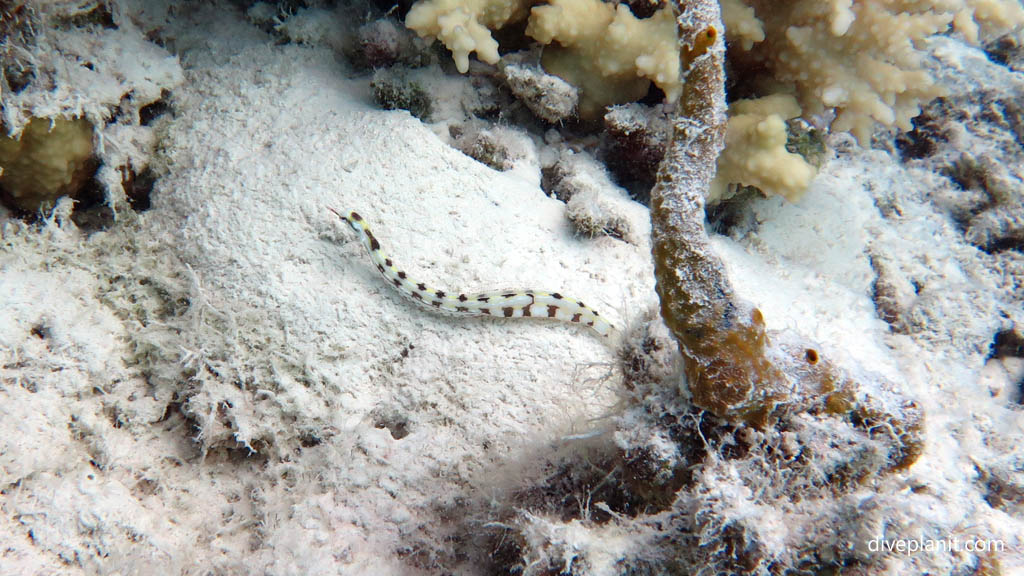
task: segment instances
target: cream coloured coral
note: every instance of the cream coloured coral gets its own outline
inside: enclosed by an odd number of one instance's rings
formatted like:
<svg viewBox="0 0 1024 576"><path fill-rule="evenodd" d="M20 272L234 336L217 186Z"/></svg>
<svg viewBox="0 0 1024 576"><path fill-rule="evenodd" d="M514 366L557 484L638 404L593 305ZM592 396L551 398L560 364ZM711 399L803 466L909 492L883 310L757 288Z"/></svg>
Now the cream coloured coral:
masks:
<svg viewBox="0 0 1024 576"><path fill-rule="evenodd" d="M438 38L451 51L458 70L463 73L468 71L470 54L475 52L480 60L492 64L499 61L498 44L491 35L490 30L497 30L510 23L525 20L530 0L422 0L413 5L406 18L406 26L422 37Z"/></svg>
<svg viewBox="0 0 1024 576"><path fill-rule="evenodd" d="M1024 10L1018 0L721 0L727 36L733 43L729 53L738 79L764 94L793 93L798 114L832 116L831 130L852 132L863 145L867 143L877 123L908 131L921 106L943 93L923 66L923 40L954 27L970 41L1024 26ZM552 0L530 8L531 0L420 0L410 13L406 23L421 35L438 37L451 49L459 70L468 70L468 56L475 51L483 62L498 62L497 44L488 31L529 17L526 34L546 46L542 62L546 71L570 82L580 90L579 115L592 118L606 105L635 101L647 94L651 80L665 92L667 101L675 101L682 90L676 20L668 6L646 19L636 19L624 3L616 5L600 0ZM800 157L784 151L786 110L753 116L734 110L731 118L729 147L720 166L728 177L711 196L724 194L728 183L741 182L795 200L815 173Z"/></svg>
<svg viewBox="0 0 1024 576"><path fill-rule="evenodd" d="M53 119L45 118L31 118L18 139L5 136L0 137L0 195L12 206L28 212L34 212L47 205L51 205L60 197L66 195L75 196L95 170L92 122L82 118L67 119L58 117Z"/></svg>
<svg viewBox="0 0 1024 576"><path fill-rule="evenodd" d="M951 24L969 40L976 41L980 35L990 35L1024 25L1024 11L1018 0L793 0L725 0L722 7L728 37L742 48L729 53L741 70L748 70L745 81L758 70L766 70L770 77L763 80L794 87L804 114L821 114L835 110L834 131L850 131L865 145L876 123L910 130L910 120L919 113L921 105L943 93L923 67L921 43L928 37L947 30Z"/></svg>
<svg viewBox="0 0 1024 576"><path fill-rule="evenodd" d="M709 204L730 197L729 184L739 184L756 187L766 194L780 195L790 201L798 201L815 175L815 169L799 155L788 152L786 146L787 134L785 120L798 117L801 111L794 97L787 95L776 95L753 100L742 100L731 103L729 112L730 116L727 124L725 148L718 159L716 176L711 185L708 198Z"/></svg>
<svg viewBox="0 0 1024 576"><path fill-rule="evenodd" d="M922 66L922 41L952 26L972 42L1024 26L1024 9L1019 0L722 0L722 10L728 36L736 48L729 55L739 65L745 83L760 70L768 72L759 85L788 86L795 91L804 114L836 113L832 130L852 132L864 144L877 123L910 129L910 119L918 114L920 106L942 93ZM489 31L530 18L527 34L547 46L544 67L581 89L581 113L588 116L608 104L634 101L644 95L650 79L674 102L681 85L674 18L667 6L648 19L636 19L624 4L615 5L597 0L556 0L531 8L532 0L419 0L410 12L405 24L422 36L439 37L452 52L459 70L465 72L472 52L488 64L499 61L498 46Z"/></svg>
<svg viewBox="0 0 1024 576"><path fill-rule="evenodd" d="M664 91L667 101L676 101L681 91L680 67L675 18L670 7L662 8L649 18L637 19L625 4L614 5L597 0L552 0L549 4L533 7L526 33L543 44L558 43L545 49L543 62L545 69L581 88L580 110L583 115L600 111L604 106L634 101L645 95L651 80Z"/></svg>
<svg viewBox="0 0 1024 576"><path fill-rule="evenodd" d="M722 15L729 37L740 42L744 50L750 50L756 42L761 42L766 38L762 22L756 18L753 8L745 4L740 0L721 0Z"/></svg>
<svg viewBox="0 0 1024 576"><path fill-rule="evenodd" d="M634 101L646 95L651 80L665 92L667 101L676 101L681 90L680 70L675 19L670 8L663 8L647 19L636 19L625 4L616 5L598 0L556 0L528 11L530 0L422 0L415 4L406 19L406 25L421 36L439 38L451 52L460 72L468 71L470 53L475 53L480 60L494 65L499 60L498 45L489 32L529 18L527 34L546 46L543 63L546 71L561 77L581 90L580 112L584 115L594 115L607 105Z"/></svg>
<svg viewBox="0 0 1024 576"><path fill-rule="evenodd" d="M954 27L964 35L966 39L973 43L979 42L982 38L997 36L1024 25L1024 8L1019 0L947 0L951 4L950 8L955 12L953 23Z"/></svg>

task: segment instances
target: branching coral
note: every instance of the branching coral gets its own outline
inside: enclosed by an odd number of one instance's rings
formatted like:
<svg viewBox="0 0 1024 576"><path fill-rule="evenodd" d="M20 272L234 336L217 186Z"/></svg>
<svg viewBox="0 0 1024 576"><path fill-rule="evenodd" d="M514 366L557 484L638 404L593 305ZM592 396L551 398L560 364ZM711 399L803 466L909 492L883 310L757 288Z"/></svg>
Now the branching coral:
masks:
<svg viewBox="0 0 1024 576"><path fill-rule="evenodd" d="M971 42L1024 25L1024 10L1016 0L797 0L723 0L721 10L732 48L730 53L740 93L773 96L763 104L746 104L731 113L727 150L720 163L721 174L711 189L711 203L726 197L729 184L753 185L765 192L795 200L805 191L814 175L814 169L795 154L785 152L786 128L782 121L799 116L825 116L834 131L851 131L863 145L867 143L876 124L911 130L910 120L920 112L920 107L944 92L924 67L923 41L954 26ZM579 116L594 119L605 106L637 101L646 95L652 81L665 93L667 102L675 102L682 89L675 22L668 6L652 12L645 18L636 18L627 4L590 0L551 0L536 6L525 0L420 0L405 22L422 36L439 37L452 52L459 71L467 72L469 55L474 52L486 63L499 62L498 45L489 32L527 19L526 34L545 46L542 62L546 71L562 78L580 90ZM780 103L783 94L795 96L781 108L766 110L767 105Z"/></svg>
<svg viewBox="0 0 1024 576"><path fill-rule="evenodd" d="M1024 10L1016 0L951 0L917 1L845 0L780 2L776 0L728 0L722 4L728 38L740 48L729 55L738 64L745 83L764 83L769 91L794 89L805 115L836 110L833 131L851 131L861 143L867 143L875 122L910 131L910 119L918 114L921 106L943 92L923 67L921 45L925 39L947 29L951 23L971 41L978 41L979 25L983 34L994 34L1024 24ZM768 75L759 78L758 70L767 71Z"/></svg>
<svg viewBox="0 0 1024 576"><path fill-rule="evenodd" d="M968 41L975 43L986 37L996 37L1024 24L1024 7L1016 0L939 0L935 3L942 9L953 13L953 26L962 33Z"/></svg>
<svg viewBox="0 0 1024 576"><path fill-rule="evenodd" d="M498 44L489 32L529 18L526 34L549 47L544 54L544 68L582 90L580 112L593 117L605 105L635 101L645 95L652 80L664 91L668 100L673 101L678 97L680 86L674 19L670 10L662 9L649 18L637 19L624 3L618 6L598 0L556 0L528 11L531 2L519 0L424 0L415 4L406 19L406 25L422 36L440 39L452 54L459 72L468 72L470 54L475 52L480 60L494 65L499 59Z"/></svg>
<svg viewBox="0 0 1024 576"><path fill-rule="evenodd" d="M563 153L562 157L547 171L547 191L566 203L566 216L572 225L576 235L589 238L605 235L632 243L639 243L632 225L625 212L625 207L629 202L626 194L611 181L603 166L586 153Z"/></svg>
<svg viewBox="0 0 1024 576"><path fill-rule="evenodd" d="M919 107L942 93L923 66L922 41L953 26L973 43L1024 25L1024 8L1015 0L896 0L830 0L826 1L726 0L721 5L726 30L736 49L730 54L746 84L758 85L768 93L794 90L805 115L836 111L833 130L853 132L863 144L876 122L910 130L909 120L919 112ZM679 95L680 85L672 16L667 8L656 11L650 18L637 19L625 4L616 5L598 0L556 0L531 8L526 0L423 0L414 6L405 23L422 36L439 37L452 52L460 72L468 71L468 56L475 51L481 60L493 64L499 60L498 45L489 32L528 18L527 35L548 46L544 67L583 89L581 111L585 114L607 104L634 101L645 94L646 78L654 81L672 102Z"/></svg>
<svg viewBox="0 0 1024 576"><path fill-rule="evenodd" d="M430 55L421 41L417 40L412 32L395 24L391 19L382 18L360 26L354 36L344 46L343 50L351 63L357 68L363 70L373 70L390 67L397 64L403 64L413 67L425 65L430 62Z"/></svg>
<svg viewBox="0 0 1024 576"><path fill-rule="evenodd" d="M406 18L406 25L421 36L438 38L451 50L458 70L463 73L468 71L470 54L475 52L482 61L493 64L499 61L498 44L491 35L490 30L502 29L507 24L524 20L530 3L525 0L427 0L415 3Z"/></svg>
<svg viewBox="0 0 1024 576"><path fill-rule="evenodd" d="M649 108L640 104L612 107L604 116L604 148L602 159L619 182L628 188L639 198L646 198L655 180L655 176L669 139L669 124L661 107Z"/></svg>

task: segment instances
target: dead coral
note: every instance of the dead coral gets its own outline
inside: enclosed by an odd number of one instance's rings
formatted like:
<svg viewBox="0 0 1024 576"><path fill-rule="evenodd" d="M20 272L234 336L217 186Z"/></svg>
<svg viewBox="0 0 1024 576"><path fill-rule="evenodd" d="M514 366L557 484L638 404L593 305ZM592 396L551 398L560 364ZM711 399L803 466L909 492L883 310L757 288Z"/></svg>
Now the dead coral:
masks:
<svg viewBox="0 0 1024 576"><path fill-rule="evenodd" d="M588 238L607 236L633 243L637 241L632 225L625 215L625 206L629 201L625 193L611 181L603 167L588 154L566 151L554 165L545 170L544 186L545 191L566 203L566 214L577 236Z"/></svg>
<svg viewBox="0 0 1024 576"><path fill-rule="evenodd" d="M551 124L562 122L575 115L579 97L577 89L561 78L544 72L539 66L530 66L524 63L512 61L501 66L501 76L515 97L540 119Z"/></svg>
<svg viewBox="0 0 1024 576"><path fill-rule="evenodd" d="M994 337L990 356L993 358L1014 357L1019 358L1024 358L1024 328L1015 326L1013 327L999 331Z"/></svg>
<svg viewBox="0 0 1024 576"><path fill-rule="evenodd" d="M728 197L723 199L718 203L706 205L707 220L711 229L717 234L737 239L742 238L745 234L757 231L759 223L750 207L755 200L764 197L763 193L753 186L733 186Z"/></svg>
<svg viewBox="0 0 1024 576"><path fill-rule="evenodd" d="M409 77L403 70L390 69L376 71L371 82L371 87L375 101L385 110L406 110L415 117L424 120L429 119L433 109L432 101L427 91L417 82Z"/></svg>
<svg viewBox="0 0 1024 576"><path fill-rule="evenodd" d="M989 252L1010 249L1024 250L1024 184L1018 176L1010 173L1008 168L986 157L981 163L983 190L991 202L989 207L971 219L965 232L966 239L973 244Z"/></svg>
<svg viewBox="0 0 1024 576"><path fill-rule="evenodd" d="M950 89L948 95L928 105L914 123L914 131L896 138L895 142L904 160L910 164L948 177L950 185L931 191L931 200L959 226L968 242L991 254L1020 251L1024 245L1024 157L1021 145L1024 140L1024 109L1020 104L1024 89L1019 73L1014 73L986 58L980 50L965 51L961 74L941 69L937 74L942 83ZM951 40L935 39L939 49Z"/></svg>
<svg viewBox="0 0 1024 576"><path fill-rule="evenodd" d="M598 191L588 190L575 195L567 204L567 217L572 224L577 237L592 238L606 236L622 240L633 236L628 220L617 214L615 208Z"/></svg>
<svg viewBox="0 0 1024 576"><path fill-rule="evenodd" d="M1024 72L1024 43L1018 35L1012 34L1006 34L986 44L985 49L986 53L993 62L1004 65L1017 72Z"/></svg>
<svg viewBox="0 0 1024 576"><path fill-rule="evenodd" d="M498 171L507 171L512 169L517 163L534 155L533 144L524 132L501 126L488 127L482 121L470 121L463 124L454 124L448 127L453 146L468 156Z"/></svg>
<svg viewBox="0 0 1024 576"><path fill-rule="evenodd" d="M34 69L30 58L26 58L26 48L32 43L34 35L34 27L39 24L33 7L23 2L0 2L0 40L0 75L0 89L19 92L33 79Z"/></svg>
<svg viewBox="0 0 1024 576"><path fill-rule="evenodd" d="M428 65L432 57L426 46L407 29L397 24L390 18L381 18L363 25L358 29L354 37L345 44L344 51L349 60L357 70L374 70L400 64L413 67Z"/></svg>
<svg viewBox="0 0 1024 576"><path fill-rule="evenodd" d="M661 321L657 311L651 311L640 324L628 333L624 344L620 350L619 359L624 371L624 384L628 390L639 390L641 399L649 392L653 392L652 387L657 388L661 387L678 373L678 357L675 344L669 332Z"/></svg>
<svg viewBox="0 0 1024 576"><path fill-rule="evenodd" d="M907 278L883 256L873 254L870 258L871 265L877 275L872 287L872 296L879 317L892 327L895 332L906 332L905 319L907 314L912 308L917 297L917 289L911 281Z"/></svg>
<svg viewBox="0 0 1024 576"><path fill-rule="evenodd" d="M988 252L995 252L1024 247L1024 183L1016 168L1005 165L1000 156L985 156L979 157L963 154L942 170L959 188L948 193L936 196L937 203L948 209L952 217L963 227L965 238L971 243ZM1018 153L1010 156L1022 156Z"/></svg>
<svg viewBox="0 0 1024 576"><path fill-rule="evenodd" d="M659 106L653 108L638 104L629 104L610 108L604 117L603 151L602 158L619 183L631 191L633 196L646 201L649 197L649 193L655 182L657 170L663 158L670 137L671 127L670 120Z"/></svg>
<svg viewBox="0 0 1024 576"><path fill-rule="evenodd" d="M924 108L921 114L911 120L912 129L898 134L895 139L895 145L904 160L910 160L926 158L936 153L942 144L948 142L949 136L945 127L945 122L952 112L941 96Z"/></svg>
<svg viewBox="0 0 1024 576"><path fill-rule="evenodd" d="M1001 510L1011 515L1018 516L1024 513L1024 462L1009 462L995 463L986 467L976 461L975 466L978 472L978 480L984 487L985 500L994 508Z"/></svg>

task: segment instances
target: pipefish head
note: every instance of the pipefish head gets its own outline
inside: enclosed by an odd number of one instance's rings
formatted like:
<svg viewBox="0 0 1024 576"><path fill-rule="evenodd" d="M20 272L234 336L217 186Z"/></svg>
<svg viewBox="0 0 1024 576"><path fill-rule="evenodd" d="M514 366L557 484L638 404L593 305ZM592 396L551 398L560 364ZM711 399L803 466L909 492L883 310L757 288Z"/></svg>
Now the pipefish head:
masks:
<svg viewBox="0 0 1024 576"><path fill-rule="evenodd" d="M359 233L364 231L363 220L361 216L356 212L352 211L345 215L342 214L332 208L328 207L327 209L346 222L355 232Z"/></svg>

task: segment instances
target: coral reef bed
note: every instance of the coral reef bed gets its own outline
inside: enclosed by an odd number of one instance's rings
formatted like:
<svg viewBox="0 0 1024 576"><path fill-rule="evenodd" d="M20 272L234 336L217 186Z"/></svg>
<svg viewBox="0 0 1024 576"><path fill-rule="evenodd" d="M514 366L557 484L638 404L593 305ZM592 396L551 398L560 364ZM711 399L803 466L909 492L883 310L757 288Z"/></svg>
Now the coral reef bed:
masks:
<svg viewBox="0 0 1024 576"><path fill-rule="evenodd" d="M26 32L4 49L3 119L9 134L48 117L86 118L93 125L96 169L76 205L67 198L36 214L0 212L0 574L528 574L853 573L1015 574L1024 569L1024 337L1019 105L1024 89L1011 38L986 52L952 36L923 40L916 61L946 94L917 117L909 134L877 128L867 149L845 133L828 136L829 154L799 201L739 194L726 201L715 226L704 225L701 198L684 210L663 212L664 187L710 183L711 155L700 175L663 171L652 201L656 227L688 226L696 261L716 264L699 284L721 288L663 324L652 259L651 210L627 197L564 118L572 91L528 65L463 77L444 74L440 59L392 24L365 25L345 5L124 2L15 4L0 23ZM329 208L364 212L392 255L425 283L454 291L537 288L580 297L619 327L613 346L572 325L537 319L455 318L427 313L392 292ZM751 326L765 365L817 390L781 389L742 405L705 386L689 361L749 360ZM558 101L516 103L501 85L502 77L539 78L557 89ZM721 58L723 35L707 36L715 14L699 12L687 59ZM685 81L669 159L682 153L699 77ZM384 108L414 82L422 117ZM725 136L723 102L708 100L718 117L701 136L713 150ZM365 72L385 62L415 62L405 75ZM640 151L648 170L661 159L651 146ZM655 118L632 104L617 116ZM907 551L929 542L958 548ZM658 272L662 295L672 269Z"/></svg>

